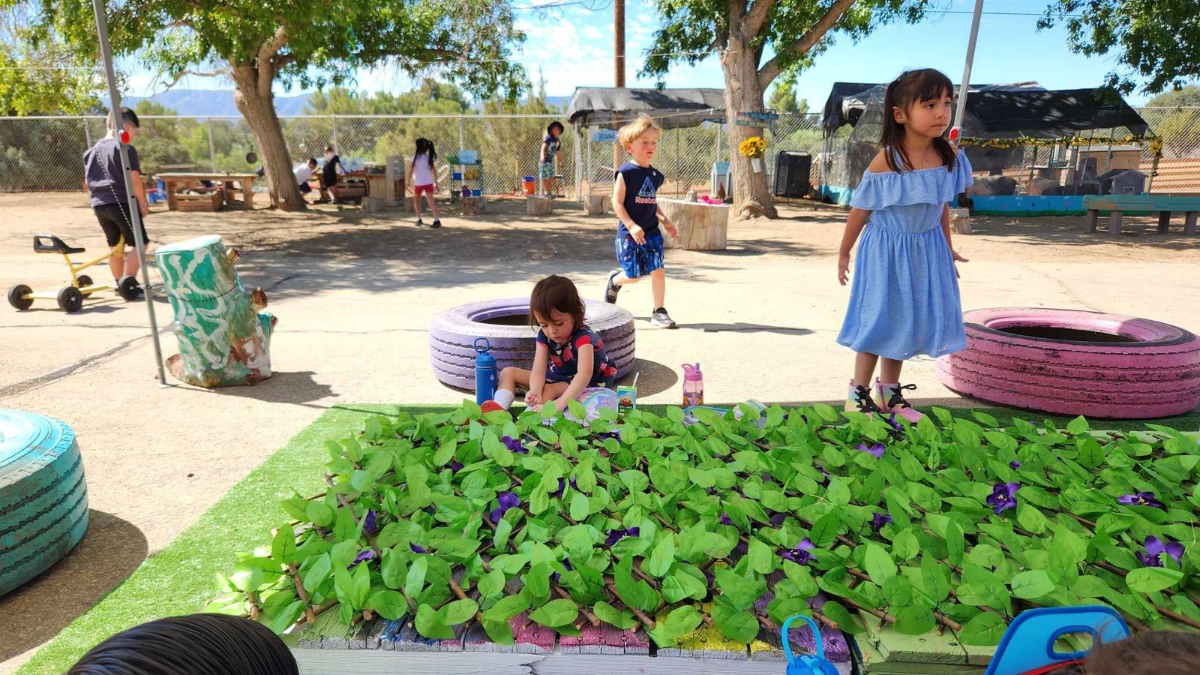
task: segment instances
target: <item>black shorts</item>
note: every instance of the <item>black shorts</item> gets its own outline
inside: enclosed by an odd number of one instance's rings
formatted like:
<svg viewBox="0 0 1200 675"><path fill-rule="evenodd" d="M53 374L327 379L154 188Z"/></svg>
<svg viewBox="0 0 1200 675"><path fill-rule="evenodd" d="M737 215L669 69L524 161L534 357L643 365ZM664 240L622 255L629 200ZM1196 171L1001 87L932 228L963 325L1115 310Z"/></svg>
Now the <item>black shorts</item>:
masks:
<svg viewBox="0 0 1200 675"><path fill-rule="evenodd" d="M105 234L107 243L111 247L116 246L120 238L124 238L125 244L131 247L136 247L127 204L120 203L92 207ZM143 221L141 231L143 243L149 242Z"/></svg>
<svg viewBox="0 0 1200 675"><path fill-rule="evenodd" d="M308 194L312 192L311 185L306 181L298 184L298 187L301 194Z"/></svg>
<svg viewBox="0 0 1200 675"><path fill-rule="evenodd" d="M326 188L332 187L336 187L338 182L338 178L336 173L333 174L325 173L322 178L322 186Z"/></svg>

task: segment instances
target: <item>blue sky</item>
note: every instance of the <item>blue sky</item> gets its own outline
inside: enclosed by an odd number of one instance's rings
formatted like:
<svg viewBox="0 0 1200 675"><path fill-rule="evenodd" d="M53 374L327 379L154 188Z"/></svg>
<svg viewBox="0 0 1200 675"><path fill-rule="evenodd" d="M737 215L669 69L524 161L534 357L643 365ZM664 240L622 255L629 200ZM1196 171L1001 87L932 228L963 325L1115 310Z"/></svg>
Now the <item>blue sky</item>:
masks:
<svg viewBox="0 0 1200 675"><path fill-rule="evenodd" d="M815 66L802 74L797 87L798 96L807 99L812 110L820 109L832 83L838 81L885 82L911 67L940 68L956 82L961 79L969 34L973 0L945 0L918 25L899 24L883 27L858 43L840 35L832 48L818 58ZM1101 85L1105 75L1116 68L1115 56L1089 58L1072 53L1066 46L1065 30L1036 31L1037 16L989 15L985 12L1041 13L1049 0L986 0L971 80L978 84L1035 80L1050 89L1080 88ZM554 10L550 16L526 9L518 10L519 25L529 36L521 52L521 60L535 80L540 69L550 95L570 95L577 86L611 86L613 82L613 33L611 9L593 13L577 5ZM627 82L631 86L650 86L654 83L636 78L657 21L653 1L626 0ZM711 57L694 67L682 67L668 75L667 87L723 87L722 75L716 59ZM358 73L357 88L361 91L403 91L411 85L392 68ZM147 73L134 73L130 94L147 96L155 91ZM229 89L229 83L202 78L188 78L179 87ZM528 7L546 0L513 0L515 7ZM1128 97L1133 104L1143 103L1146 97L1138 94Z"/></svg>

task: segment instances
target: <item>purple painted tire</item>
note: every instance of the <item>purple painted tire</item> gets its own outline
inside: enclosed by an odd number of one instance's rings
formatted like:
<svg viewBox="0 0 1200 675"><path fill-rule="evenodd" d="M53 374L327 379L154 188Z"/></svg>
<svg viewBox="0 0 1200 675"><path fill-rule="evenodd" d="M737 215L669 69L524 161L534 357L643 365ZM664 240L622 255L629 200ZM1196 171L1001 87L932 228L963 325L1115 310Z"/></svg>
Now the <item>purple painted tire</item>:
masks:
<svg viewBox="0 0 1200 675"><path fill-rule="evenodd" d="M436 377L444 384L469 391L475 389L475 340L482 337L488 339L499 368L512 367L529 368L533 362L537 332L529 327L525 318L528 314L529 301L526 297L473 303L453 308L435 317L431 323L429 340L431 364ZM635 336L634 319L631 313L615 305L585 300L586 312L585 321L603 340L609 357L617 368L619 379L632 369L635 356Z"/></svg>

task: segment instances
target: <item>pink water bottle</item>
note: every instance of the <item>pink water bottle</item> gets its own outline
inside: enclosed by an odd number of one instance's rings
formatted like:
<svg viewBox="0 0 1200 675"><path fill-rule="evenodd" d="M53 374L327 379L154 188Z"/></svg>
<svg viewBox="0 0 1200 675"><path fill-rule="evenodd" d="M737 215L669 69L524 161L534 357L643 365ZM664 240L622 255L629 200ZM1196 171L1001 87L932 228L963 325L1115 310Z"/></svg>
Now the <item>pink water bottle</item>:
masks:
<svg viewBox="0 0 1200 675"><path fill-rule="evenodd" d="M684 364L682 367L684 371L683 398L683 404L684 408L704 405L704 392L703 377L699 363L695 364Z"/></svg>

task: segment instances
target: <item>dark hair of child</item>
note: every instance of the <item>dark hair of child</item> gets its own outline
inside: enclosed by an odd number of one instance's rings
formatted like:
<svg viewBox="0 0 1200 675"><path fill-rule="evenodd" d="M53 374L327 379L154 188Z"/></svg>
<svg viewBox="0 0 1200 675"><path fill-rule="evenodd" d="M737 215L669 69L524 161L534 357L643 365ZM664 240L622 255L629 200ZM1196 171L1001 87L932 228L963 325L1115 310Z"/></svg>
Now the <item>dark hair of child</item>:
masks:
<svg viewBox="0 0 1200 675"><path fill-rule="evenodd" d="M552 135L553 129L557 128L560 134L564 133L565 127L560 122L554 121L548 125L546 130L548 134Z"/></svg>
<svg viewBox="0 0 1200 675"><path fill-rule="evenodd" d="M423 155L427 155L430 163L431 168L437 156L435 147L433 141L425 138L418 138L416 141L416 151L414 157L414 163L417 156Z"/></svg>
<svg viewBox="0 0 1200 675"><path fill-rule="evenodd" d="M249 619L225 615L204 613L157 620L131 628L109 638L89 651L68 671L69 675L299 675L298 665L286 644L267 627Z"/></svg>
<svg viewBox="0 0 1200 675"><path fill-rule="evenodd" d="M575 331L584 326L585 307L575 285L567 278L553 274L538 282L533 291L531 298L529 319L531 326L536 327L540 316L543 320L549 320L553 310L573 316Z"/></svg>
<svg viewBox="0 0 1200 675"><path fill-rule="evenodd" d="M949 96L953 97L954 91L953 83L942 73L933 69L920 69L906 72L887 86L883 106L883 129L879 146L883 150L888 167L894 172L899 173L905 170L913 170L913 165L904 147L905 127L895 120L895 109L905 112L915 105ZM933 147L948 170L953 171L956 157L954 149L944 137L933 138Z"/></svg>
<svg viewBox="0 0 1200 675"><path fill-rule="evenodd" d="M1086 660L1082 672L1087 675L1194 675L1200 672L1200 634L1175 631L1148 631L1135 634L1126 639L1093 647Z"/></svg>

